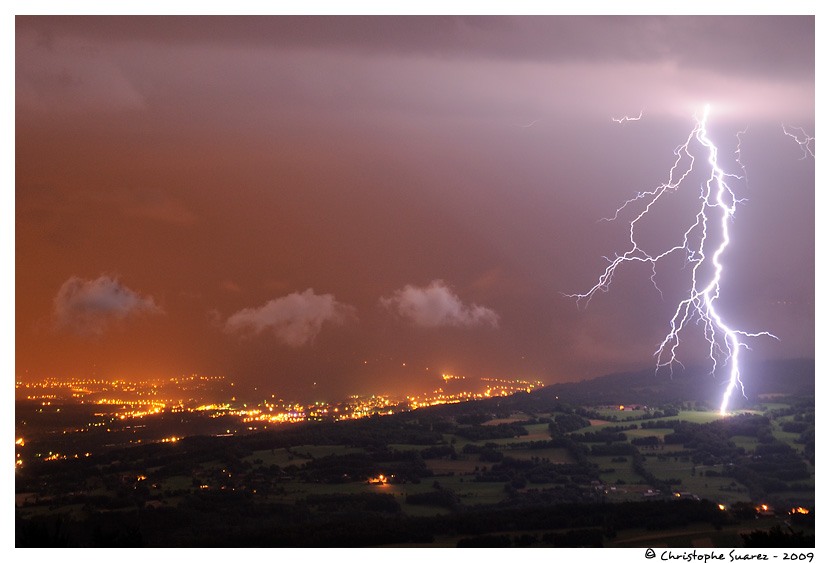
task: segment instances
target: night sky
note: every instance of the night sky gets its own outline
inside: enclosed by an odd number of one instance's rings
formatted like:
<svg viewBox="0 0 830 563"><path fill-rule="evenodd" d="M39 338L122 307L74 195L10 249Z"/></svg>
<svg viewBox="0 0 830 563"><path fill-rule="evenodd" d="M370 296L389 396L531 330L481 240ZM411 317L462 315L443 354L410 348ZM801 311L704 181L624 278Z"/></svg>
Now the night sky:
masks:
<svg viewBox="0 0 830 563"><path fill-rule="evenodd" d="M553 383L654 366L653 354L667 330L680 269L669 263L656 276L667 297L654 290L648 267L629 267L585 308L563 294L589 290L613 254L627 250L627 222L600 222L626 200L667 180L676 147L686 139L707 102L712 106L708 127L726 170L747 175L731 184L744 200L735 214L719 304L734 326L752 332L766 329L781 340L755 339L749 354L753 359L812 357L815 351L815 160L782 132L782 123L815 133L815 37L813 16L657 17L74 17L16 17L15 72L15 371L18 379L94 376L133 379L189 374L220 375L288 397L338 398L345 393L402 392L432 386L442 371L470 377L523 377ZM647 245L676 236L687 195L681 192L641 233ZM641 114L641 120L618 123L612 119Z"/></svg>

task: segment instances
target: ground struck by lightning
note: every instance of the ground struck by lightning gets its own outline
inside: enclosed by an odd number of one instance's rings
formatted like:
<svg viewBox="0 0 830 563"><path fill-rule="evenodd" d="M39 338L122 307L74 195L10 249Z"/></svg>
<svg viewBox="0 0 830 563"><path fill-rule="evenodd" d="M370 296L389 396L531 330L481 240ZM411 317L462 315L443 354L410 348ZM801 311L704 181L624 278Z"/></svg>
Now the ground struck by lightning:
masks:
<svg viewBox="0 0 830 563"><path fill-rule="evenodd" d="M668 180L653 190L641 192L621 205L608 220L612 222L631 212L634 218L629 221L629 247L626 252L607 259L609 263L594 286L584 293L568 295L586 304L599 292L606 292L619 269L631 263L646 264L651 268L651 284L663 295L657 284L657 264L674 256L681 256L688 273L688 282L670 320L668 332L656 350L657 370L666 367L672 371L675 364L681 365L678 355L682 333L689 327L701 330L707 344L712 376L722 366L729 371L720 406L720 414L727 414L731 397L736 390L745 395L740 369L741 350L748 349L747 340L762 336L777 338L768 332L748 332L734 328L723 318L717 306L724 263L721 259L730 243L730 227L740 200L728 183L733 180L742 180L743 176L728 173L718 164L718 149L706 131L710 106L706 106L702 117L696 118L696 124L683 144L675 149L675 160L669 171ZM638 240L639 229L649 213L656 213L657 202L681 190L690 190L699 189L694 218L670 246L658 252L647 251ZM704 165L704 181L694 187L692 172Z"/></svg>

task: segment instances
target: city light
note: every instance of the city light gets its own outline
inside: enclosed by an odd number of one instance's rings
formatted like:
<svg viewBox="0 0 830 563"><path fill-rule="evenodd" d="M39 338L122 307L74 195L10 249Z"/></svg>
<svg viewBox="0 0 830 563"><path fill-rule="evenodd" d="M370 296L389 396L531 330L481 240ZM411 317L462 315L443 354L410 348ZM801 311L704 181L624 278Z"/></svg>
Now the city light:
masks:
<svg viewBox="0 0 830 563"><path fill-rule="evenodd" d="M31 401L59 412L62 404L85 404L94 406L93 420L84 420L81 427L61 429L62 434L103 432L124 436L121 443L136 444L147 442L174 444L186 437L182 434L138 437L135 433L147 429L148 418L177 413L238 422L238 427L224 426L217 436L230 436L242 431L253 432L275 426L329 421L334 422L389 415L433 406L479 400L518 393L528 393L545 386L541 381L522 378L469 377L444 373L440 376L444 385L426 393L401 396L379 393L368 395L351 395L340 401L318 401L308 404L278 398L271 392L261 400L239 403L234 396L226 400L215 400L224 393L230 395L234 384L222 377L197 375L140 381L89 379L46 379L39 382L16 382L17 400ZM35 452L33 457L43 461L52 461L90 456L89 452L74 453ZM15 444L22 447L26 442L23 437L17 437ZM16 466L22 466L23 460L17 455ZM212 400L203 400L203 396L213 396Z"/></svg>

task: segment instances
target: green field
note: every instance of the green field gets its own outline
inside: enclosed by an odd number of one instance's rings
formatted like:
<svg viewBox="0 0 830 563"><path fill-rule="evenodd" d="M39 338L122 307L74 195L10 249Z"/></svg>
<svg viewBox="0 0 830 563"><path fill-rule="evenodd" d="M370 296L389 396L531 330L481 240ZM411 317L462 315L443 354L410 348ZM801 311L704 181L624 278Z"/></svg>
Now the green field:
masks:
<svg viewBox="0 0 830 563"><path fill-rule="evenodd" d="M497 503L507 498L503 482L475 482L475 472L492 468L494 462L481 462L477 454L461 454L465 444L473 444L480 447L487 442L496 443L505 456L521 460L541 459L556 463L575 463L572 455L564 448L547 448L533 449L520 446L528 441L545 441L550 439L547 422L524 425L529 434L512 438L472 441L450 434L443 435L446 442L451 443L459 454L457 459L428 459L424 462L433 475L422 479L420 483L373 485L363 482L341 484L305 483L296 480L286 481L283 486L284 492L277 491L275 495L290 501L299 501L311 494L349 494L370 492L392 494L407 514L413 516L430 516L447 512L447 508L406 504L406 495L431 491L435 485L454 491L462 505ZM746 489L727 477L706 477L706 471L722 471L720 467L694 467L682 445L662 444L655 450L640 447L646 469L661 480L678 480L680 484L673 486L673 490L686 492L718 502L731 503L749 500ZM596 464L600 472L599 476L609 489L608 501L638 500L649 486L633 468L631 455L609 456L590 455L590 461ZM312 458L355 453L366 453L366 449L335 445L303 445L288 449L258 450L244 460L258 465L286 467L291 464L301 466ZM662 420L684 420L695 423L707 423L720 418L717 412L681 411L678 415ZM193 490L191 476L169 476L161 482L161 491ZM623 431L629 440L653 436L662 439L673 431L665 428L639 428ZM774 433L777 438L800 450L804 447L794 442L798 434L780 431L779 422L774 423ZM747 452L753 452L759 443L755 437L735 436L732 441ZM642 411L608 411L609 415L626 415L630 420L606 423L612 425L640 424L633 417L643 415ZM391 444L390 448L402 451L424 450L426 445ZM495 423L526 419L526 415L519 413L509 419L490 422ZM597 431L598 425L580 429L577 433ZM679 542L688 541L685 534Z"/></svg>
<svg viewBox="0 0 830 563"><path fill-rule="evenodd" d="M408 515L433 515L447 509L405 504L406 495L432 490L434 483L455 492L463 505L498 502L506 498L503 483L476 482L474 478L476 470L491 469L493 462L481 462L477 454L461 454L465 445L470 444L480 447L487 442L496 444L504 455L521 460L543 459L555 463L574 463L571 455L565 448L549 448L533 449L517 446L530 441L545 441L550 439L548 423L526 424L527 435L510 438L473 441L451 434L444 434L445 443L452 444L460 456L456 459L426 459L425 464L434 475L423 479L421 483L370 485L364 482L341 484L308 484L295 481L285 482L287 498L298 500L308 494L381 492L393 494ZM727 477L706 477L706 471L722 471L719 467L694 467L682 445L662 444L655 450L641 447L645 468L661 480L676 480L681 483L672 488L715 501L728 504L749 499L746 489ZM648 485L633 469L631 456L593 456L589 459L599 467L601 481L616 489L608 500L634 500L640 498ZM285 467L290 464L302 466L308 459L353 453L365 453L364 449L339 445L329 446L304 445L289 449L257 450L246 461ZM655 420L681 420L701 424L719 420L722 416L716 411L680 411L678 415ZM615 422L605 422L601 425L641 425L635 418L643 415L645 411L605 409L601 414L621 418ZM629 440L653 436L662 439L673 431L665 428L639 428L623 431ZM169 477L162 484L164 490L188 489L192 487L190 477ZM774 423L774 433L777 438L801 451L804 447L794 442L798 434L780 431L779 422ZM759 443L755 437L737 436L731 440L747 452L753 452ZM426 445L390 444L391 448L401 451L424 450ZM518 413L509 418L489 421L489 425L527 419L527 414ZM769 403L762 406L764 410L783 408L781 404ZM581 433L597 431L600 424L574 432Z"/></svg>
<svg viewBox="0 0 830 563"><path fill-rule="evenodd" d="M672 418L694 423L704 424L718 420L724 417L717 411L680 411L679 415Z"/></svg>
<svg viewBox="0 0 830 563"><path fill-rule="evenodd" d="M747 436L734 436L729 440L732 442L738 447L742 448L748 453L754 452L759 443L758 439L753 437Z"/></svg>
<svg viewBox="0 0 830 563"><path fill-rule="evenodd" d="M394 496L405 512L423 514L424 506L407 505L405 501L408 494L421 493L432 491L436 484L442 488L454 491L463 505L471 505L495 503L505 499L504 483L496 482L475 482L471 476L456 475L437 475L424 478L418 483L404 483L370 484L364 481L338 484L318 483L306 483L298 481L289 481L284 484L285 493L279 495L289 501L300 501L310 494L317 495L370 493L389 494ZM429 515L445 510L435 507L427 507Z"/></svg>
<svg viewBox="0 0 830 563"><path fill-rule="evenodd" d="M551 439L549 428L547 423L539 423L537 424L530 424L522 426L528 431L528 434L511 438L500 438L483 440L476 442L472 442L459 436L452 435L456 440L456 449L463 448L463 445L470 443L478 445L482 445L488 442L503 445L534 441L546 441Z"/></svg>
<svg viewBox="0 0 830 563"><path fill-rule="evenodd" d="M420 451L427 448L432 447L427 445L405 444L397 444L393 443L388 445L389 449L400 451Z"/></svg>
<svg viewBox="0 0 830 563"><path fill-rule="evenodd" d="M504 455L521 460L529 460L535 458L546 459L553 463L572 463L575 461L570 453L565 448L547 448L531 449L523 448L521 449L507 449L503 450Z"/></svg>
<svg viewBox="0 0 830 563"><path fill-rule="evenodd" d="M341 445L304 445L290 448L290 451L295 453L300 456L309 456L316 459L332 455L344 455L356 453L366 453L365 448L358 448Z"/></svg>
<svg viewBox="0 0 830 563"><path fill-rule="evenodd" d="M606 420L601 420L595 421L599 424L609 423L614 424L618 422L623 422L632 419L639 418L648 413L648 411L640 410L620 410L617 408L594 408L593 411L598 413L603 418L616 419L615 421L609 422Z"/></svg>
<svg viewBox="0 0 830 563"><path fill-rule="evenodd" d="M673 429L661 428L646 428L648 429L627 430L624 432L629 439L655 436L661 439L665 436L672 433Z"/></svg>
<svg viewBox="0 0 830 563"><path fill-rule="evenodd" d="M796 442L801 433L786 432L780 429L778 424L774 424L772 433L773 437L787 444L800 453L804 453L804 444Z"/></svg>
<svg viewBox="0 0 830 563"><path fill-rule="evenodd" d="M614 539L605 541L605 547L622 548L647 547L658 548L728 548L742 545L741 534L748 534L755 530L771 528L777 521L755 521L750 525L732 527L716 530L710 525L699 525L689 526L682 529L663 532L648 530L623 530Z"/></svg>
<svg viewBox="0 0 830 563"><path fill-rule="evenodd" d="M608 424L613 425L626 425L639 422L643 416L649 414L649 411L637 410L628 410L622 411L607 408L605 409L595 409L601 416L609 418L616 418L616 420L592 420L592 426L600 426ZM676 416L656 418L647 420L663 421L666 420L682 420L697 423L706 423L723 418L718 411L709 411L681 410Z"/></svg>
<svg viewBox="0 0 830 563"><path fill-rule="evenodd" d="M162 491L170 491L187 490L193 488L193 479L189 476L178 475L166 478L160 483Z"/></svg>
<svg viewBox="0 0 830 563"><path fill-rule="evenodd" d="M599 466L601 473L600 477L604 483L621 487L628 485L643 483L643 479L640 475L636 473L632 467L632 460L631 456L590 456L590 460ZM615 461L611 459L623 457L627 460L625 462ZM619 481L623 482L618 484Z"/></svg>
<svg viewBox="0 0 830 563"><path fill-rule="evenodd" d="M765 402L757 405L757 409L752 410L742 411L743 412L749 412L755 414L763 414L768 412L772 412L778 410L784 410L789 409L792 405L785 403Z"/></svg>
<svg viewBox="0 0 830 563"><path fill-rule="evenodd" d="M478 468L487 467L488 469L493 465L489 463L478 461L478 455L474 455L463 456L458 459L431 459L425 460L427 468L436 475L461 475L471 474Z"/></svg>
<svg viewBox="0 0 830 563"><path fill-rule="evenodd" d="M300 466L307 462L311 457L315 458L319 458L331 455L345 455L351 453L365 453L365 449L361 448L355 448L339 445L304 445L288 449L284 448L280 448L265 450L258 450L243 460L252 463L261 463L265 466L275 465L282 468L292 464Z"/></svg>
<svg viewBox="0 0 830 563"><path fill-rule="evenodd" d="M528 420L529 416L524 413L520 412L516 412L509 417L503 418L492 419L482 423L482 426L493 426L501 424L509 424L515 422L521 421Z"/></svg>
<svg viewBox="0 0 830 563"><path fill-rule="evenodd" d="M520 441L530 441L549 440L551 436L550 435L549 427L547 423L541 423L539 424L532 424L524 426L528 433L528 435L519 437Z"/></svg>
<svg viewBox="0 0 830 563"><path fill-rule="evenodd" d="M457 494L462 505L494 504L504 500L508 497L504 491L504 483L496 482L478 482L465 478L461 482L459 478L439 478L438 480L442 487L452 490Z"/></svg>
<svg viewBox="0 0 830 563"><path fill-rule="evenodd" d="M695 466L689 461L684 461L681 457L676 462L674 457L668 456L661 459L656 456L645 456L644 467L660 480L679 479L682 483L673 487L677 491L687 492L717 502L728 504L740 501L748 502L750 499L744 486L738 485L733 485L733 479L728 477L710 477L705 474L706 470L721 471L722 466Z"/></svg>
<svg viewBox="0 0 830 563"><path fill-rule="evenodd" d="M53 507L48 505L30 506L26 506L18 509L21 513L25 513L27 517L42 516L49 516L54 517L63 515L72 516L76 516L82 514L84 508L84 504L67 504L57 507Z"/></svg>
<svg viewBox="0 0 830 563"><path fill-rule="evenodd" d="M243 460L252 463L257 463L261 460L262 464L266 466L275 465L279 467L284 467L292 463L298 465L305 462L305 460L299 459L284 448L276 448L278 449L258 450Z"/></svg>

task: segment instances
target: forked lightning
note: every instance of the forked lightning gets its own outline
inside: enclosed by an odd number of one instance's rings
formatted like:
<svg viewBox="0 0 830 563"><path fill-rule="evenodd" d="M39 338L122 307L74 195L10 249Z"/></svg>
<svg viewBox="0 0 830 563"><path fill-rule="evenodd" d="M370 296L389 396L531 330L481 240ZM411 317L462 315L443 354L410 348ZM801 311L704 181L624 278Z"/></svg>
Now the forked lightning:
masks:
<svg viewBox="0 0 830 563"><path fill-rule="evenodd" d="M618 219L623 211L630 207L637 207L634 219L629 222L629 236L630 248L623 254L611 259L595 285L585 293L569 295L587 303L599 291L607 291L617 270L625 264L635 262L649 264L652 271L651 282L658 291L656 264L669 256L678 254L685 257L687 268L691 264L688 288L679 302L669 323L669 331L655 352L658 370L663 367L673 368L675 363L680 364L677 354L681 342L680 335L689 325L701 327L706 342L713 375L721 362L728 368L728 381L721 400L720 411L723 416L727 413L731 396L736 389L745 393L740 370L740 351L747 348L746 339L760 336L777 337L767 332L748 332L734 328L723 319L716 305L720 294L720 284L724 265L721 259L730 243L730 226L739 200L728 184L728 179L739 179L743 177L725 172L718 163L718 149L709 137L706 129L709 110L708 104L701 119L696 119L696 124L684 143L675 150L676 157L667 181L651 191L641 192L624 203L609 220ZM705 181L700 184L697 213L676 244L659 253L649 253L637 242L637 226L649 214L660 199L691 183L691 175L697 164L692 148L706 155Z"/></svg>

